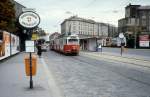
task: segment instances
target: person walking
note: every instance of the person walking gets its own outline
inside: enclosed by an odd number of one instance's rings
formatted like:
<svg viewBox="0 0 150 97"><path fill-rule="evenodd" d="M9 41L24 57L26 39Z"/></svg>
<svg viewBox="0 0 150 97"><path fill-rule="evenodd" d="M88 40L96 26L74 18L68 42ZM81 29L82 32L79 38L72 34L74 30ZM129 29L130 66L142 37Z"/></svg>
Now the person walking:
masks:
<svg viewBox="0 0 150 97"><path fill-rule="evenodd" d="M42 45L41 41L38 41L37 46L37 53L40 58L42 54Z"/></svg>
<svg viewBox="0 0 150 97"><path fill-rule="evenodd" d="M102 47L101 42L98 47L98 51L101 51L102 53Z"/></svg>

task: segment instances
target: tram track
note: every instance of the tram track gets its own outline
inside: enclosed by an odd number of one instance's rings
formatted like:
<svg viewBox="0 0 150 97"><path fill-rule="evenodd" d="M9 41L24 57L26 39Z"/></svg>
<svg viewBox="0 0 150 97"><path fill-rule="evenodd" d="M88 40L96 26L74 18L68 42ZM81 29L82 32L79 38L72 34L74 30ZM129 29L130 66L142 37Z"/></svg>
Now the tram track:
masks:
<svg viewBox="0 0 150 97"><path fill-rule="evenodd" d="M131 77L126 75L114 70L110 69L108 65L108 67L103 68L108 70L109 68L109 72L110 71L121 76L125 78L139 83L150 86L150 83L146 82L145 82L134 77ZM85 63L90 66L91 66L91 64L91 63L85 60L80 59L82 58L75 57L71 57L71 58L79 61L80 62ZM97 64L92 64L92 66L95 66L96 68ZM138 72L145 73L141 71L140 71ZM95 60L100 61L100 60L95 59ZM86 56L81 56L84 57ZM87 58L89 58L88 56ZM148 68L150 68L149 66ZM105 63L105 65L106 65L106 64Z"/></svg>
<svg viewBox="0 0 150 97"><path fill-rule="evenodd" d="M112 60L114 61L111 60L111 61L106 58L105 60L98 58L100 57L94 56L89 56L81 54L78 56L66 56L58 53L54 53L54 52L52 53L58 55L56 56L65 57L63 58L64 62L66 59L66 61L68 60L72 62L76 62L80 64L80 63L83 64L87 64L85 65L89 67L86 67L90 69L90 68L94 69L98 72L99 72L98 69L99 68L101 68L99 67L106 69L104 70L111 71L113 73L118 75L126 79L137 82L138 83L140 83L147 86L150 86L149 80L148 82L146 79L146 81L141 78L139 80L138 75L138 73L136 76L129 76L131 75L126 71L122 72L120 71L122 71L124 67L119 67L119 65L113 65L117 63L118 64L128 64L130 66L131 65L136 66L140 66L141 68L144 67L149 69L150 67L145 66L141 65L133 64L126 62L116 61ZM130 67L128 68L132 70L127 70L129 71L134 70L130 73L134 73L132 74L134 75L135 72L137 72L141 74L145 74L145 71L139 70L139 69L137 70L132 68L132 69ZM147 78L148 76L145 75L143 78ZM116 68L120 69L121 70L116 70ZM101 62L101 64L98 63Z"/></svg>

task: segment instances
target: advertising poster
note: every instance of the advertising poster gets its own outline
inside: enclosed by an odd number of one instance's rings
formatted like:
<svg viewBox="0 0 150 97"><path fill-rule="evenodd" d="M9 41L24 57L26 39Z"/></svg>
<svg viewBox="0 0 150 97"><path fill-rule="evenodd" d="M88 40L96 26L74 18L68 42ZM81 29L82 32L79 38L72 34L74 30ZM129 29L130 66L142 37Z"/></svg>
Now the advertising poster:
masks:
<svg viewBox="0 0 150 97"><path fill-rule="evenodd" d="M19 37L18 37L15 35L11 34L11 54L15 54L19 52Z"/></svg>
<svg viewBox="0 0 150 97"><path fill-rule="evenodd" d="M3 32L0 32L0 60L4 55L5 57L5 47L3 39Z"/></svg>
<svg viewBox="0 0 150 97"><path fill-rule="evenodd" d="M140 35L139 38L139 46L142 47L150 47L150 40L149 35Z"/></svg>
<svg viewBox="0 0 150 97"><path fill-rule="evenodd" d="M0 60L8 57L19 52L19 37L15 36L16 35L11 34L8 32L4 31L0 31Z"/></svg>
<svg viewBox="0 0 150 97"><path fill-rule="evenodd" d="M2 34L2 36L0 48L0 59L6 58L6 57L10 56L10 33L9 33L5 31L3 31Z"/></svg>

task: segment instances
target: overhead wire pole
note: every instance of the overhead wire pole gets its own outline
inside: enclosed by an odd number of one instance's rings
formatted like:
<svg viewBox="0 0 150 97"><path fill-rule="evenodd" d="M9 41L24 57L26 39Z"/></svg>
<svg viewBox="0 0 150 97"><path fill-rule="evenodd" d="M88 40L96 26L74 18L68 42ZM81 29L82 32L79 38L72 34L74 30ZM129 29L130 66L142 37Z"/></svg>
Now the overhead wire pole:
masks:
<svg viewBox="0 0 150 97"><path fill-rule="evenodd" d="M134 38L135 36L134 43L134 47L136 50L137 46L136 48L137 35L137 25L138 21L137 23L137 18L135 18L135 22L134 29Z"/></svg>

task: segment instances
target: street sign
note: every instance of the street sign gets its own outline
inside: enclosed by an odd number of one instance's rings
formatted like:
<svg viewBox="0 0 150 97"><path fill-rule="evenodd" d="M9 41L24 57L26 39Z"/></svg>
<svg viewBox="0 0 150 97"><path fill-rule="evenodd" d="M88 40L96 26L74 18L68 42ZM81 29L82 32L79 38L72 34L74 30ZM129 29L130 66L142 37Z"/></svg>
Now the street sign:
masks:
<svg viewBox="0 0 150 97"><path fill-rule="evenodd" d="M19 22L21 26L25 28L30 29L34 28L38 26L40 22L40 18L38 14L34 12L30 11L29 11L22 13L19 17Z"/></svg>
<svg viewBox="0 0 150 97"><path fill-rule="evenodd" d="M19 23L23 28L24 28L29 31L30 37L32 34L32 30L38 26L40 22L40 18L38 14L34 12L36 11L33 9L24 9L22 14L20 14L19 19L18 17ZM30 58L29 56L30 62L29 60L30 64L30 86L31 90L33 87L32 72L32 53L35 52L35 45L34 41L27 41L25 42L26 48L26 53L27 51L30 55L29 54Z"/></svg>
<svg viewBox="0 0 150 97"><path fill-rule="evenodd" d="M35 40L39 39L38 34L32 34L32 40Z"/></svg>
<svg viewBox="0 0 150 97"><path fill-rule="evenodd" d="M35 52L35 45L34 41L25 41L26 51L27 52Z"/></svg>
<svg viewBox="0 0 150 97"><path fill-rule="evenodd" d="M119 36L119 38L124 38L124 37L123 33L120 33Z"/></svg>

